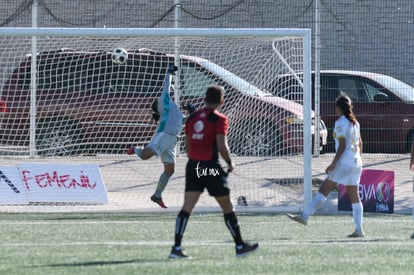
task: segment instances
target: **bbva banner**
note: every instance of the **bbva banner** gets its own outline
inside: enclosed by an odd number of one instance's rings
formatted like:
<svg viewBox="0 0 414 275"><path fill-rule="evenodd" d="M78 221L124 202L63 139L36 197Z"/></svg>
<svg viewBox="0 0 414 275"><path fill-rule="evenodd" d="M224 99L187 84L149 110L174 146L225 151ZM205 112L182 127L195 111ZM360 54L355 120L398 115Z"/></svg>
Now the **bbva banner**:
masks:
<svg viewBox="0 0 414 275"><path fill-rule="evenodd" d="M359 192L360 197L364 208L364 212L385 213L394 213L394 171L363 169L360 181ZM346 192L345 186L341 184L338 187L338 211L352 211L352 207Z"/></svg>
<svg viewBox="0 0 414 275"><path fill-rule="evenodd" d="M39 202L53 202L82 203L103 204L108 202L107 191L98 165L86 164L78 165L68 164L30 163L23 163L15 166L0 166L0 204L25 204Z"/></svg>

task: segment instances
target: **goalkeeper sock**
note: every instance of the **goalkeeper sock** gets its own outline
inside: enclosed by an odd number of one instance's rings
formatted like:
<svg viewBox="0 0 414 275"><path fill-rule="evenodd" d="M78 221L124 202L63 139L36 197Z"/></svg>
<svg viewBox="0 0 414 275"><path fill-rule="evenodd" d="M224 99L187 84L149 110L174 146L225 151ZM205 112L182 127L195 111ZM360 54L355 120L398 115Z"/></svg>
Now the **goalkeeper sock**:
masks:
<svg viewBox="0 0 414 275"><path fill-rule="evenodd" d="M318 209L322 206L327 199L322 193L318 192L313 198L310 204L307 205L303 213L303 218L306 219L311 215Z"/></svg>
<svg viewBox="0 0 414 275"><path fill-rule="evenodd" d="M240 227L239 227L237 218L235 212L230 212L232 213L224 214L224 217L225 223L231 234L237 246L243 245L243 243L240 231Z"/></svg>
<svg viewBox="0 0 414 275"><path fill-rule="evenodd" d="M181 210L177 216L176 220L175 235L175 242L174 247L176 248L181 246L181 243L184 232L190 215L188 212Z"/></svg>
<svg viewBox="0 0 414 275"><path fill-rule="evenodd" d="M361 202L357 202L359 203L352 203L352 213L355 227L355 231L359 231L358 232L362 231L362 224L363 210L363 206Z"/></svg>
<svg viewBox="0 0 414 275"><path fill-rule="evenodd" d="M155 197L160 198L161 198L163 192L169 180L172 175L168 174L164 172L160 175L160 176L156 189L155 194L154 192Z"/></svg>

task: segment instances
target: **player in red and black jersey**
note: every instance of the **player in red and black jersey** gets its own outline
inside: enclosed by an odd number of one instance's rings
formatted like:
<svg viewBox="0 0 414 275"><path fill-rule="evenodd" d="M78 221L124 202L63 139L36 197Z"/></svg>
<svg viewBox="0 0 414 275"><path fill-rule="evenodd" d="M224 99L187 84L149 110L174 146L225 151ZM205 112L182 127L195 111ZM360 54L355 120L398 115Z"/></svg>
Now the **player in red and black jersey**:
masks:
<svg viewBox="0 0 414 275"><path fill-rule="evenodd" d="M185 129L187 150L189 159L186 168L186 183L184 201L182 208L176 219L175 243L169 256L171 258L185 258L188 256L182 251L181 244L182 238L190 215L204 189L208 191L211 196L215 197L223 212L225 223L233 237L236 245L236 256L242 257L257 250L258 244L251 244L245 243L242 239L236 215L229 195L230 191L227 184L227 179L228 173L233 171L234 165L231 159L229 147L227 142L228 124L228 118L217 110L224 102L224 89L219 86L212 86L207 88L205 99L205 108L198 111L190 116L187 120ZM219 162L219 154L225 160L228 165L227 173L224 171Z"/></svg>

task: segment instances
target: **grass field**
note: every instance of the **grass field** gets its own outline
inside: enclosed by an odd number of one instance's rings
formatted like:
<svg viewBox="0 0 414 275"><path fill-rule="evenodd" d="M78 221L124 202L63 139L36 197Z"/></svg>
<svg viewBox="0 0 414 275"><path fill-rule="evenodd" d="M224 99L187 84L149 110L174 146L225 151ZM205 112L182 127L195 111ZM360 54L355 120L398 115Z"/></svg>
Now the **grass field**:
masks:
<svg viewBox="0 0 414 275"><path fill-rule="evenodd" d="M353 231L352 217L348 215L322 216L313 216L307 226L296 224L283 215L238 215L244 240L260 242L259 251L245 258L236 258L232 239L224 224L222 214L216 214L194 214L190 219L183 242L183 246L192 259L174 260L167 258L173 243L175 215L169 214L9 214L0 214L0 274L412 274L414 270L414 240L409 239L414 230L414 223L409 215L364 215L364 223L366 238L350 239L345 236Z"/></svg>

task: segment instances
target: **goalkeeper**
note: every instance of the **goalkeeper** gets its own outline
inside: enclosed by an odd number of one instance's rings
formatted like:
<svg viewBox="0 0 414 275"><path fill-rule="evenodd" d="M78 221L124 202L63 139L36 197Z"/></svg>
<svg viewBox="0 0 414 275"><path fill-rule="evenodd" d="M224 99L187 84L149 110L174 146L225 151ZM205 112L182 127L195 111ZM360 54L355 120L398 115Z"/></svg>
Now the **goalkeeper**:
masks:
<svg viewBox="0 0 414 275"><path fill-rule="evenodd" d="M165 78L163 90L161 96L151 105L154 112L153 117L154 121L159 121L157 128L149 144L144 147L132 147L128 149L127 154L131 155L135 154L143 160L147 160L154 156L160 157L164 167L162 174L160 175L156 189L154 193L151 197L151 200L163 208L167 208L162 198L162 194L170 178L174 172L176 157L175 148L183 126L183 116L177 104L171 99L169 94L170 90L171 75L178 69L174 66L170 66L168 70Z"/></svg>

